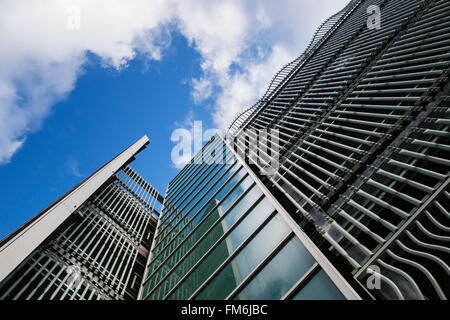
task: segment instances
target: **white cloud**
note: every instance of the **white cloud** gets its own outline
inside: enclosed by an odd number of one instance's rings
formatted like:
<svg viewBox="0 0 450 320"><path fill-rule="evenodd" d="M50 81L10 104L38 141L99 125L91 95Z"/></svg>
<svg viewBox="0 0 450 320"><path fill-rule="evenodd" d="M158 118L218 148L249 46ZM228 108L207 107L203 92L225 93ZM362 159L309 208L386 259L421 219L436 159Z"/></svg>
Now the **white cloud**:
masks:
<svg viewBox="0 0 450 320"><path fill-rule="evenodd" d="M249 62L242 66L243 72L237 72L232 75L222 75L220 78L220 85L222 89L216 101L216 108L213 114L213 120L221 130L225 130L237 113L250 106L264 94L269 82L281 66L292 59L292 55L287 50L281 46L274 46L269 56L263 62Z"/></svg>
<svg viewBox="0 0 450 320"><path fill-rule="evenodd" d="M278 1L264 0L236 1L186 0L6 0L0 2L0 98L0 164L8 162L25 141L28 134L38 129L54 104L63 99L74 88L77 77L81 74L88 51L98 55L105 66L121 69L139 52L145 54L150 60L159 60L164 57L164 51L170 44L170 32L176 28L202 56L203 77L192 80L194 101L199 102L211 97L213 88L218 90L213 102L213 119L220 128L224 128L235 113L254 102L263 92L270 79L280 66L301 53L320 22L345 5L345 0ZM77 12L74 7L79 9L80 17L74 16Z"/></svg>
<svg viewBox="0 0 450 320"><path fill-rule="evenodd" d="M193 129L195 119L193 110L191 108L187 113L184 119L181 121L178 120L174 122L174 127L178 128L182 128L188 130L188 131L192 131Z"/></svg>
<svg viewBox="0 0 450 320"><path fill-rule="evenodd" d="M84 175L80 172L79 165L78 161L75 159L73 155L70 155L66 161L67 172L79 178L83 177Z"/></svg>
<svg viewBox="0 0 450 320"><path fill-rule="evenodd" d="M212 92L212 86L211 81L208 80L203 78L204 79L192 79L192 88L193 90L191 94L195 103L199 103L207 99L211 96Z"/></svg>
<svg viewBox="0 0 450 320"><path fill-rule="evenodd" d="M230 18L228 23L223 23L223 30L229 25L237 26L232 34L232 42L220 41L206 41L214 48L202 53L204 60L202 67L206 75L203 79L207 79L219 88L219 93L216 98L214 111L212 115L214 122L221 130L225 130L237 113L254 104L263 94L272 78L279 69L302 53L309 43L316 29L324 20L344 7L349 2L345 0L328 0L298 1L294 0L274 1L263 1L233 2L242 14L236 19ZM202 32L197 32L197 37L203 40L195 43L200 46L205 37ZM221 55L214 52L219 52L230 59L221 59ZM242 15L246 23L241 22Z"/></svg>

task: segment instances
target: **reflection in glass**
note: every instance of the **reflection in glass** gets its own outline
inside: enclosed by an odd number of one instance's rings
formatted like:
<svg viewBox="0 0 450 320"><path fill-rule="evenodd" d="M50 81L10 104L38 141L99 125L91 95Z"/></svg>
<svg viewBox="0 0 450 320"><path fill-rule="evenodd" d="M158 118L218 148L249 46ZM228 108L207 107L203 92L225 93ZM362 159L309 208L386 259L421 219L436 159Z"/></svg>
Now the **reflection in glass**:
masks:
<svg viewBox="0 0 450 320"><path fill-rule="evenodd" d="M163 261L176 247L181 241L185 241L176 251L160 270L145 284L143 291L145 294L159 282L169 271L201 237L223 213L227 211L232 204L252 185L253 181L248 175L233 191L231 191L238 181L243 177L238 173L235 177L234 176L216 196L217 198L210 201L202 214L208 213L226 196L222 203L201 222L199 227L186 236L180 235L173 241L155 261L153 261L151 267L147 270L155 270ZM180 265L175 271L165 282L166 284L157 289L152 295L153 296L162 298L190 268L184 265ZM191 255L191 267L202 254L195 256ZM168 281L173 282L174 278L179 279L171 285L167 285ZM240 171L244 176L244 171ZM260 192L259 189L254 192ZM249 195L252 196L253 192ZM230 191L232 192L227 195Z"/></svg>
<svg viewBox="0 0 450 320"><path fill-rule="evenodd" d="M210 200L212 195L218 190L233 173L236 169L231 169L220 181L221 184L216 185L214 189L209 192L207 196L203 196L202 200L196 207L196 211L193 211L188 214L180 214L182 222L178 224L176 228L170 230L171 234L167 236L161 243L156 244L153 253L156 254L161 251L164 247L168 243L174 238L176 239L171 243L169 247L164 249L166 251L166 255L174 249L182 239L184 239L198 223L205 213L209 212L211 209L211 205L214 200L221 200L227 193L233 187L246 175L245 171L241 169L236 174L221 190L215 197L215 199ZM252 183L247 179L241 183L241 187L244 188ZM205 203L209 199L209 203L198 215L197 213ZM197 215L195 219L190 218L196 213ZM177 233L182 229L184 230L181 233Z"/></svg>
<svg viewBox="0 0 450 320"><path fill-rule="evenodd" d="M169 277L165 282L182 278L197 262L214 244L224 233L228 231L229 227L256 202L261 195L260 189L255 186L227 213L224 219L208 232L207 236L202 239L198 244L196 243L214 223L224 215L239 195L243 193L248 186L249 179L245 179L243 183L234 191L230 195L223 203L224 204L215 209L214 211L194 233L190 235L188 240L177 250L180 254L174 254L165 265L172 266L180 259L182 254L186 253L189 249L195 245L195 248L184 261L177 266ZM153 286L156 280L161 278L170 270L166 268L162 268L149 282L149 286ZM152 296L160 295L164 295L168 292L158 289ZM270 208L270 203L263 201L265 206ZM266 216L261 209L262 220ZM220 261L221 263L228 255ZM252 210L259 210L257 207ZM216 201L213 201L215 206ZM260 203L259 208L262 208Z"/></svg>
<svg viewBox="0 0 450 320"><path fill-rule="evenodd" d="M271 300L280 299L308 270L314 264L315 260L302 244L298 238L294 236L270 261L238 295L235 299L239 299L243 300L250 299L254 300L259 299Z"/></svg>
<svg viewBox="0 0 450 320"><path fill-rule="evenodd" d="M166 226L164 230L158 238L158 240L155 244L155 248L161 247L160 240L163 239L162 244L166 244L174 236L164 237L169 231L173 236L187 224L196 224L203 215L197 215L193 220L192 218L213 195L219 188L223 186L228 179L234 174L239 167L238 165L232 166L230 170L226 172L229 168L229 165L224 165L220 170L218 175L214 178L210 177L206 180L210 180L207 184L199 189L192 189L197 191L196 195L192 198L188 198L187 203L182 203L171 208L176 212L177 218L172 221L172 225ZM233 181L237 181L246 174L242 168L233 178ZM183 232L190 231L187 227ZM181 214L178 210L182 210Z"/></svg>
<svg viewBox="0 0 450 320"><path fill-rule="evenodd" d="M225 299L229 294L278 244L290 230L279 215L275 215L268 223L239 253L235 258L230 261L224 269L220 271L218 275L200 292L196 299ZM239 232L248 232L253 224L255 226L254 222L246 227L241 228Z"/></svg>
<svg viewBox="0 0 450 320"><path fill-rule="evenodd" d="M273 210L269 203L265 201L262 201L252 209L252 210L226 238L222 240L219 244L196 269L180 286L170 298L173 299L185 299L189 298L191 294L197 290L204 281L230 256L241 243L238 239L244 240L246 238L256 229L258 225L262 223Z"/></svg>
<svg viewBox="0 0 450 320"><path fill-rule="evenodd" d="M309 280L305 286L293 297L293 300L341 300L345 299L341 292L338 290L331 280L323 270L320 270L313 278Z"/></svg>

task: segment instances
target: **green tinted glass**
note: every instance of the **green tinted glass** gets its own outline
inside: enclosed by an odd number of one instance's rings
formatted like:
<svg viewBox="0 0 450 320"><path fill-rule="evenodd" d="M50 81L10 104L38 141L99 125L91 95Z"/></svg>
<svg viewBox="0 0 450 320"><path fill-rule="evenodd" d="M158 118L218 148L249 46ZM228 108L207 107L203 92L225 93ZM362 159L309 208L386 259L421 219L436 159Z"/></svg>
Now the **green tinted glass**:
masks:
<svg viewBox="0 0 450 320"><path fill-rule="evenodd" d="M218 275L203 289L196 299L225 299L237 285L241 283L244 278L270 253L290 230L280 216L276 215L271 220L239 253L235 258L230 261L224 269L220 271ZM243 229L250 231L251 228L255 226L253 221L252 224Z"/></svg>
<svg viewBox="0 0 450 320"><path fill-rule="evenodd" d="M262 299L271 300L280 299L306 272L313 265L315 261L311 255L301 243L297 237L293 237L270 261L245 288L241 290L236 299L246 300L247 299Z"/></svg>
<svg viewBox="0 0 450 320"><path fill-rule="evenodd" d="M320 270L313 278L309 280L307 284L293 297L293 300L341 300L345 299L341 292L339 291L331 280L323 270Z"/></svg>

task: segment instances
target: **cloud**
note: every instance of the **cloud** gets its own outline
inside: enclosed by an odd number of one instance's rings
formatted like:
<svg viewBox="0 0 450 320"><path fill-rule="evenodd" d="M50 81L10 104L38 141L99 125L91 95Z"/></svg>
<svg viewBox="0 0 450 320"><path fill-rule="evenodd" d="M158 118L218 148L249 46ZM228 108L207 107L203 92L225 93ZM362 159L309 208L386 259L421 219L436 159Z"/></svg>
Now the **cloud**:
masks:
<svg viewBox="0 0 450 320"><path fill-rule="evenodd" d="M264 93L270 81L276 72L285 64L292 59L292 55L283 46L274 46L269 56L262 62L250 62L242 66L243 70L230 75L219 75L219 84L222 89L216 100L216 107L212 116L215 123L221 130L225 130L237 114L244 109L254 104Z"/></svg>
<svg viewBox="0 0 450 320"><path fill-rule="evenodd" d="M187 130L191 132L193 129L195 118L193 109L189 109L185 117L182 121L176 120L174 123L174 127L178 128L182 128Z"/></svg>
<svg viewBox="0 0 450 320"><path fill-rule="evenodd" d="M211 81L210 81L206 79L192 79L192 85L193 89L191 94L195 103L199 103L207 99L211 96L212 92L212 86Z"/></svg>
<svg viewBox="0 0 450 320"><path fill-rule="evenodd" d="M80 172L79 168L79 164L77 160L72 156L70 156L66 161L66 166L68 173L69 173L79 178L83 177L84 175Z"/></svg>
<svg viewBox="0 0 450 320"><path fill-rule="evenodd" d="M74 89L77 78L82 74L87 52L93 53L100 58L103 66L120 70L139 53L151 60L161 60L170 44L170 32L180 32L200 54L203 74L199 79L191 79L193 101L199 103L209 98L213 99L212 118L217 126L224 129L236 113L257 100L276 71L304 49L319 23L346 4L346 0L283 1L261 0L238 1L200 0L191 1L185 0L13 0L0 2L0 99L0 164L6 164L25 142L28 135L38 129L51 111L52 106L66 97Z"/></svg>
<svg viewBox="0 0 450 320"><path fill-rule="evenodd" d="M196 24L197 28L193 31L186 19L183 31L203 56L202 68L204 73L202 79L218 89L218 93L215 97L214 109L212 115L214 122L221 130L225 130L237 114L244 109L254 104L263 94L272 78L281 67L301 54L306 48L316 29L324 20L344 7L349 2L345 0L330 0L298 1L294 0L274 1L231 1L227 3L235 7L232 11L241 13L237 14L224 15L225 21L210 15L210 19L215 21L213 31L209 30L207 24L201 24L201 16ZM226 38L215 37L215 34L219 34ZM194 86L194 92L198 88Z"/></svg>

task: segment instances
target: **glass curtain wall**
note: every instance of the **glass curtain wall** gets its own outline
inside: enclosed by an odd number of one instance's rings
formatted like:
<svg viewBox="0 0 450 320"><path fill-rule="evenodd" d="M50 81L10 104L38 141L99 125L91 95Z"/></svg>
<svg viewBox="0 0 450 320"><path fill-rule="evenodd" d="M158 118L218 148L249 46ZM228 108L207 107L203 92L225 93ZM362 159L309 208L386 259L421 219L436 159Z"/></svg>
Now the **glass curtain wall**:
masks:
<svg viewBox="0 0 450 320"><path fill-rule="evenodd" d="M280 299L286 298L303 299L343 299L344 297L325 273L260 188L224 142L217 134L204 147L169 184L151 253L151 257L143 285L141 298L153 300L166 299Z"/></svg>

